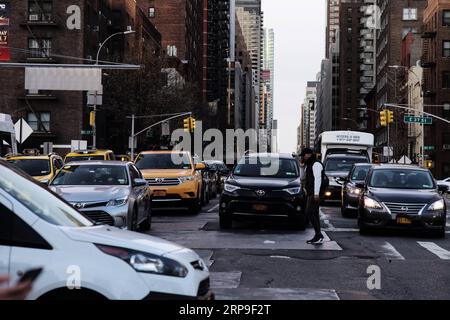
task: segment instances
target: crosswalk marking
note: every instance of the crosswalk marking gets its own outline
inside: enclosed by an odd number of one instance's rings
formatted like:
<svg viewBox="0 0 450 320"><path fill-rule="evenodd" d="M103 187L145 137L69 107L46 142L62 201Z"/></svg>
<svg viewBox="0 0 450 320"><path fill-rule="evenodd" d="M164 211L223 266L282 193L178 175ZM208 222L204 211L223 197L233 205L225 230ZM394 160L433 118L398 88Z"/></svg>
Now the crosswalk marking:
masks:
<svg viewBox="0 0 450 320"><path fill-rule="evenodd" d="M418 244L443 260L450 260L450 252L444 249L436 244L432 242L418 242Z"/></svg>
<svg viewBox="0 0 450 320"><path fill-rule="evenodd" d="M380 247L384 250L382 252L385 257L390 260L405 260L405 259L396 249L393 245L388 242L384 242L384 244Z"/></svg>
<svg viewBox="0 0 450 320"><path fill-rule="evenodd" d="M238 271L235 271L231 272L210 272L211 286L212 289L234 289L239 287L241 281L242 273L243 272Z"/></svg>

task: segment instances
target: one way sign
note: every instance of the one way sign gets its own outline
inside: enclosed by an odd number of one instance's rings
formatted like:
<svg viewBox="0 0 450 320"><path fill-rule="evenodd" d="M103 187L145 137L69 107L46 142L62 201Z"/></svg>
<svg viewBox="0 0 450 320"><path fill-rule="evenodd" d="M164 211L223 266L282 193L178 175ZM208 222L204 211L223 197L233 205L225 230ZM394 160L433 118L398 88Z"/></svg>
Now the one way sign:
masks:
<svg viewBox="0 0 450 320"><path fill-rule="evenodd" d="M27 140L31 135L33 132L33 130L26 121L23 118L16 122L15 126L15 131L16 139L19 144L21 144Z"/></svg>

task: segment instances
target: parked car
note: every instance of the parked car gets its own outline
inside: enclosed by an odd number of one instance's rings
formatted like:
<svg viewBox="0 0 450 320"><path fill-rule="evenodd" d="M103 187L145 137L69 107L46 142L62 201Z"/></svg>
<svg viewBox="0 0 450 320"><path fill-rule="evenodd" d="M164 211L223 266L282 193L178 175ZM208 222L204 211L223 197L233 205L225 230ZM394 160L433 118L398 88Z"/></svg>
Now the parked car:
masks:
<svg viewBox="0 0 450 320"><path fill-rule="evenodd" d="M147 151L139 154L135 162L136 166L142 173L144 178L148 181L152 194L153 206L157 208L164 207L168 207L187 208L191 214L195 214L199 212L201 207L202 185L202 175L201 171L205 169L205 165L201 163L195 164L189 152L169 151Z"/></svg>
<svg viewBox="0 0 450 320"><path fill-rule="evenodd" d="M345 217L352 213L357 213L361 195L362 194L362 190L356 186L359 184L364 184L367 174L369 170L372 166L371 164L361 163L363 164L354 164L352 168L348 177L341 179L342 183L342 191L341 214Z"/></svg>
<svg viewBox="0 0 450 320"><path fill-rule="evenodd" d="M68 163L64 167L50 183L50 189L62 197L97 223L110 225L133 230L141 230L146 231L151 228L151 193L139 170L131 163L115 161L86 161Z"/></svg>
<svg viewBox="0 0 450 320"><path fill-rule="evenodd" d="M304 198L300 178L300 169L298 161L290 155L274 154L249 154L241 159L225 183L224 189L220 201L220 228L227 229L232 227L233 220L242 219L289 219L293 227L304 230L306 222L306 215L303 210Z"/></svg>
<svg viewBox="0 0 450 320"><path fill-rule="evenodd" d="M448 187L450 190L450 177L448 178L447 178L443 180L438 180L437 183L439 185L444 185Z"/></svg>
<svg viewBox="0 0 450 320"><path fill-rule="evenodd" d="M107 226L95 226L92 221L72 207L60 197L34 181L5 161L0 161L0 251L0 274L11 274L10 284L14 284L28 270L40 267L44 270L34 283L28 299L81 299L86 300L97 299L130 300L153 299L213 299L209 286L209 271L203 260L193 251L159 238Z"/></svg>
<svg viewBox="0 0 450 320"><path fill-rule="evenodd" d="M7 161L25 172L38 181L44 184L48 184L49 182L64 165L63 159L56 154L53 153L48 155L24 155L20 154L16 155L8 155L6 158Z"/></svg>
<svg viewBox="0 0 450 320"><path fill-rule="evenodd" d="M70 162L87 161L99 161L103 160L108 161L112 161L116 160L116 158L113 151L109 150L101 150L93 149L91 150L80 150L74 151L66 155L65 160L66 163Z"/></svg>
<svg viewBox="0 0 450 320"><path fill-rule="evenodd" d="M361 234L365 234L372 229L390 228L415 229L430 231L441 237L445 237L447 206L440 192L447 192L448 188L444 186L438 187L430 171L415 166L393 165L379 165L371 167L365 183L356 185L363 190L359 208L358 222Z"/></svg>

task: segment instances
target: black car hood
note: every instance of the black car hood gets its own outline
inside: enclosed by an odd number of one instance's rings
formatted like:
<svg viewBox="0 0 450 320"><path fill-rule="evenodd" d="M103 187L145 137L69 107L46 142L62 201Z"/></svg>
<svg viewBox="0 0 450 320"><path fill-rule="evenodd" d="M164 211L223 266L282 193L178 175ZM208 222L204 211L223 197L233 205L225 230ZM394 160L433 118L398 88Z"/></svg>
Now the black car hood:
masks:
<svg viewBox="0 0 450 320"><path fill-rule="evenodd" d="M274 190L300 186L300 178L286 179L272 178L250 177L245 177L231 176L228 181L230 183L237 186L245 188L254 189L258 188L265 189L270 189Z"/></svg>
<svg viewBox="0 0 450 320"><path fill-rule="evenodd" d="M413 204L416 203L429 203L442 199L437 190L422 190L400 189L372 188L369 188L367 194L368 195L375 198L377 200L382 202L405 203Z"/></svg>

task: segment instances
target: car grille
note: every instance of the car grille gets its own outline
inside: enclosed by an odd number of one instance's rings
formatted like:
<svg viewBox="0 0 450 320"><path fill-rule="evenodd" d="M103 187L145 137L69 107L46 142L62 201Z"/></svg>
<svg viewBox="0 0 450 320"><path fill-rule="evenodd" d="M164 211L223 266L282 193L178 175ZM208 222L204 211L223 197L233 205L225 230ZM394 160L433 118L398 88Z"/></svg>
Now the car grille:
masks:
<svg viewBox="0 0 450 320"><path fill-rule="evenodd" d="M418 215L426 205L427 204L422 204L418 203L414 204L396 203L391 203L387 202L383 204L385 204L392 214L401 214Z"/></svg>
<svg viewBox="0 0 450 320"><path fill-rule="evenodd" d="M205 296L209 292L210 288L210 279L208 278L204 280L200 282L200 283L197 295L199 297Z"/></svg>
<svg viewBox="0 0 450 320"><path fill-rule="evenodd" d="M151 179L146 179L149 185L152 186L175 186L180 184L181 183L179 179L177 178L153 178Z"/></svg>
<svg viewBox="0 0 450 320"><path fill-rule="evenodd" d="M109 225L114 226L114 218L110 215L107 213L103 211L83 211L84 216L85 215L95 222L101 224L105 225Z"/></svg>

